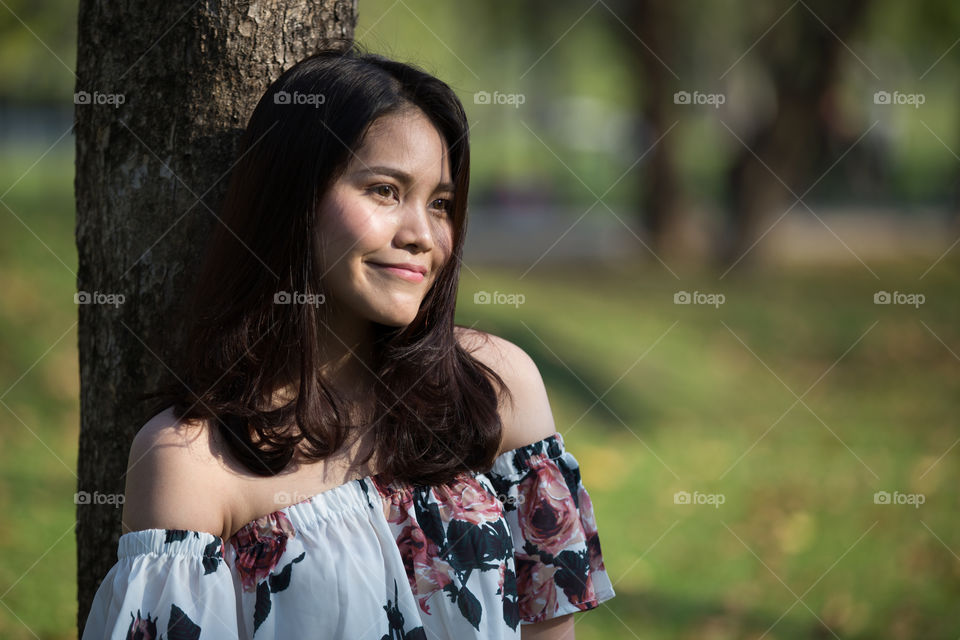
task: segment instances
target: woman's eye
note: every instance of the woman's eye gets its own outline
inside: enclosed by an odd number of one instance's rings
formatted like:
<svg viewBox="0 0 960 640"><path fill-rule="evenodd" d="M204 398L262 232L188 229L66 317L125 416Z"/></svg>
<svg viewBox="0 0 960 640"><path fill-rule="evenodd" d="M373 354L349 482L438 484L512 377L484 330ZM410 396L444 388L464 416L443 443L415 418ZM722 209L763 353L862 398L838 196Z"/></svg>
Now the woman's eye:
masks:
<svg viewBox="0 0 960 640"><path fill-rule="evenodd" d="M376 195L384 197L389 197L394 194L394 188L390 185L384 184L380 184L382 185L377 185L371 188L371 191L375 193Z"/></svg>
<svg viewBox="0 0 960 640"><path fill-rule="evenodd" d="M441 210L449 214L451 211L452 202L448 199L435 199L434 204L440 203L441 205L434 207Z"/></svg>

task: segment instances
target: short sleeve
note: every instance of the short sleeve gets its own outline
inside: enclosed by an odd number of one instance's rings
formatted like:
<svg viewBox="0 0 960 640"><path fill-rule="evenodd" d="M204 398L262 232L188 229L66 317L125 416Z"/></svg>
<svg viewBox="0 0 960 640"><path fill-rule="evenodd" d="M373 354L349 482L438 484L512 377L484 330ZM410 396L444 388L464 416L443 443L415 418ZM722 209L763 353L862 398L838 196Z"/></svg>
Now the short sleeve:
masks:
<svg viewBox="0 0 960 640"><path fill-rule="evenodd" d="M591 500L581 481L579 466L572 454L566 451L561 434L555 433L545 439L501 454L487 475L501 500L513 539L521 623L532 623L579 611L587 611L616 595L605 569Z"/></svg>
<svg viewBox="0 0 960 640"><path fill-rule="evenodd" d="M204 640L239 639L236 590L233 576L223 559L223 546L221 538L207 532L170 529L148 529L120 535L118 546L118 560L109 571L97 590L82 635L82 640L123 640L127 638L187 638Z"/></svg>

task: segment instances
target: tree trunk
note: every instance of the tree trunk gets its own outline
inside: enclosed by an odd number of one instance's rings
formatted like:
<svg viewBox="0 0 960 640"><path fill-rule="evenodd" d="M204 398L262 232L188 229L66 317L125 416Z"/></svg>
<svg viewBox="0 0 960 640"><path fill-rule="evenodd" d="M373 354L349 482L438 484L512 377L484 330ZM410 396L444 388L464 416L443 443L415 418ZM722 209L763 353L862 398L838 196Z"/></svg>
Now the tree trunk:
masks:
<svg viewBox="0 0 960 640"><path fill-rule="evenodd" d="M678 118L673 100L679 79L670 66L677 57L676 52L684 47L679 45L689 34L682 30L684 20L683 9L670 0L608 0L609 11L603 12L611 35L621 39L637 78L635 85L643 128L637 138L636 156L644 155L644 160L633 169L629 178L637 182L636 225L648 238L648 244L658 256L684 257L686 251L682 237L682 185L677 163L676 132L668 133Z"/></svg>
<svg viewBox="0 0 960 640"><path fill-rule="evenodd" d="M745 139L746 147L739 150L727 174L731 202L728 238L718 249L719 260L724 266L744 261L749 264L754 257L752 248L761 232L760 226L771 214L778 215L794 201L793 193L800 197L817 176L814 171L825 169L835 160L827 157L834 134L831 130L833 90L840 74L842 57L851 55L844 44L863 22L870 4L869 0L812 0L807 4L797 5L773 31L762 38L753 54L766 69L775 88L778 107L774 118ZM793 211L808 213L801 203ZM768 26L767 15L762 22L763 28ZM783 9L770 9L774 16Z"/></svg>
<svg viewBox="0 0 960 640"><path fill-rule="evenodd" d="M672 87L676 86L677 78L663 61L673 59L673 48L681 38L677 9L672 2L661 0L635 0L629 3L628 24L636 33L637 37L623 29L619 30L633 50L640 79L638 85L641 95L642 113L649 132L639 153L647 152L646 161L647 167L642 180L643 187L640 202L641 221L655 251L670 255L681 254L681 244L676 234L679 226L681 181L678 173L675 149L676 134L665 135L676 118Z"/></svg>
<svg viewBox="0 0 960 640"><path fill-rule="evenodd" d="M172 376L166 364L181 343L183 323L175 312L194 274L205 241L215 221L243 128L265 88L285 70L317 49L322 37L353 37L357 11L356 0L313 0L303 3L232 1L118 3L88 0L79 5L76 116L76 198L77 214L79 345L81 421L78 461L80 499L77 505L78 621L81 631L98 585L116 559L125 473L130 441L151 415L136 397Z"/></svg>

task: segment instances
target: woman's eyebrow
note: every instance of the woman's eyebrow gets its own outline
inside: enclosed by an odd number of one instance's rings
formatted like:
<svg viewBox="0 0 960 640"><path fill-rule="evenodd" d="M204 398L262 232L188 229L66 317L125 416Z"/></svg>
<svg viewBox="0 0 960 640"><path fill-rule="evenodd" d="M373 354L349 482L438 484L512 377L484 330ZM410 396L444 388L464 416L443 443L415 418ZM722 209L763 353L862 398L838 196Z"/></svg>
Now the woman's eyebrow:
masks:
<svg viewBox="0 0 960 640"><path fill-rule="evenodd" d="M395 178L406 186L410 186L414 182L414 178L402 170L391 167L383 166L371 166L353 173L354 176L371 174L386 175ZM444 182L437 185L436 191L454 191L454 185L449 182Z"/></svg>

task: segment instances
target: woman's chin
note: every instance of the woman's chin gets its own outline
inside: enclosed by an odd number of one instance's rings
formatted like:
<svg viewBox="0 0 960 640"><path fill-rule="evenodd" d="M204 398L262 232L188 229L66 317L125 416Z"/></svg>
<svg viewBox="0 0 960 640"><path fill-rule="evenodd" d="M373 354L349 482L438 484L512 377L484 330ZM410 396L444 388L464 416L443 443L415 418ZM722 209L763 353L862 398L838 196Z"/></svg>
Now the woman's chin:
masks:
<svg viewBox="0 0 960 640"><path fill-rule="evenodd" d="M373 318L374 321L387 326L394 327L404 327L410 324L415 319L416 315L415 313L409 314L400 314L393 313L389 314L384 314L377 318Z"/></svg>

